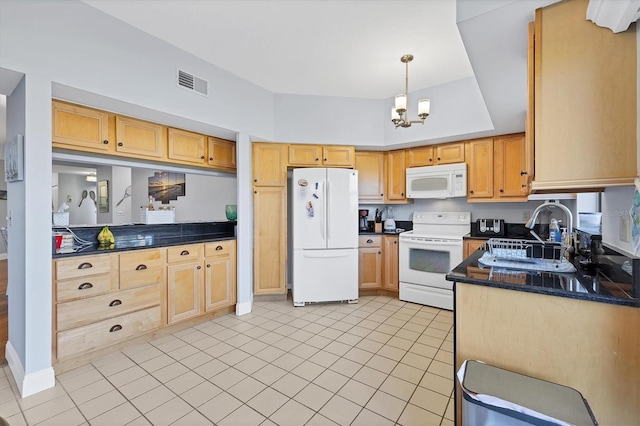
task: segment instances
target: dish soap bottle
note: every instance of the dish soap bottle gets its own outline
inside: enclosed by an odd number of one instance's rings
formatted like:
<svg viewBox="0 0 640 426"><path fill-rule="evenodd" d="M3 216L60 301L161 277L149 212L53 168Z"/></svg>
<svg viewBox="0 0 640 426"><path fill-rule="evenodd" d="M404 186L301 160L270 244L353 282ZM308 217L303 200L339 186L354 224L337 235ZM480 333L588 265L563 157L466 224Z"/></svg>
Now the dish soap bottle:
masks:
<svg viewBox="0 0 640 426"><path fill-rule="evenodd" d="M553 218L552 217L551 222L549 229L549 240L553 242L561 242L562 240L562 236L559 227L558 222L559 221Z"/></svg>

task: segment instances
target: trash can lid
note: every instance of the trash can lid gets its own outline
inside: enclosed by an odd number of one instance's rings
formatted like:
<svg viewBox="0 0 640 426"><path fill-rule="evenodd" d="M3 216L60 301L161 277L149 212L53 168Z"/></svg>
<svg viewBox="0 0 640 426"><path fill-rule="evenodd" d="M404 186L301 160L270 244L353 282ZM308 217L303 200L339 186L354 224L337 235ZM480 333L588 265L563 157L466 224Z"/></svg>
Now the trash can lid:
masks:
<svg viewBox="0 0 640 426"><path fill-rule="evenodd" d="M527 376L506 370L476 361L467 361L462 385L465 390L478 394L489 395L518 405L559 420L575 425L598 425L586 401L579 391L569 387Z"/></svg>

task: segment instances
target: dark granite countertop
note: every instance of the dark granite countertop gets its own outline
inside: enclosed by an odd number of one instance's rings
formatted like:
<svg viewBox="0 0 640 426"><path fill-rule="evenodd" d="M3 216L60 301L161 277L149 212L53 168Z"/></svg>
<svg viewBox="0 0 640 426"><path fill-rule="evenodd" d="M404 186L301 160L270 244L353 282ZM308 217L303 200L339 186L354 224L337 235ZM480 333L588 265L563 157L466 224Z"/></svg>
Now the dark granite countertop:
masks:
<svg viewBox="0 0 640 426"><path fill-rule="evenodd" d="M556 273L489 267L479 264L478 259L484 254L484 249L478 249L447 275L446 280L455 282L487 286L498 288L571 298L590 301L635 307L640 307L640 278L637 273L640 269L640 259L627 257L607 248L601 262L597 265L587 264L584 258L577 256L571 260L577 270L575 273ZM623 271L622 266L625 261L629 261L633 274Z"/></svg>
<svg viewBox="0 0 640 426"><path fill-rule="evenodd" d="M115 244L106 247L98 245L97 236L103 226L88 227L84 226L78 227L54 227L53 232L68 232L68 228L80 238L93 244L81 246L77 245L71 250L67 248L58 249L52 248L52 255L54 259L67 257L107 253L171 246L186 244L230 240L235 239L234 227L236 222L198 222L194 223L159 224L153 225L136 224L128 225L114 225L109 227L115 238Z"/></svg>

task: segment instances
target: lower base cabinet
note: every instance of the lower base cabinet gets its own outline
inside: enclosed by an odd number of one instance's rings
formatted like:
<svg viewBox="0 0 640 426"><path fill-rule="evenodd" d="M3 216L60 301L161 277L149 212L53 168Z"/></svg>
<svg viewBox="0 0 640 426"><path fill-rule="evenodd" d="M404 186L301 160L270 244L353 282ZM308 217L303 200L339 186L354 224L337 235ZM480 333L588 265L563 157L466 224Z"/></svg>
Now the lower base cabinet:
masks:
<svg viewBox="0 0 640 426"><path fill-rule="evenodd" d="M236 303L236 240L225 240L216 242L184 245L180 246L56 259L53 263L53 339L54 343L53 358L56 362L70 360L152 332L172 324L232 306Z"/></svg>
<svg viewBox="0 0 640 426"><path fill-rule="evenodd" d="M399 291L399 239L397 235L384 235L382 238L383 273L383 289L394 291Z"/></svg>

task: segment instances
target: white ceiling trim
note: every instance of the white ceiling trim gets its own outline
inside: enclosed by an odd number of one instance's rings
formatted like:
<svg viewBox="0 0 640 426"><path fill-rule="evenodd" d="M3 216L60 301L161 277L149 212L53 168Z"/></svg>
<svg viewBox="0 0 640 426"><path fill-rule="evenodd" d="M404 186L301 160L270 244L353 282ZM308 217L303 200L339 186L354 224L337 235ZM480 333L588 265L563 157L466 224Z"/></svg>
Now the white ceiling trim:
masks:
<svg viewBox="0 0 640 426"><path fill-rule="evenodd" d="M615 33L626 31L633 22L637 21L640 17L640 0L590 0L585 17L599 26L609 28Z"/></svg>

